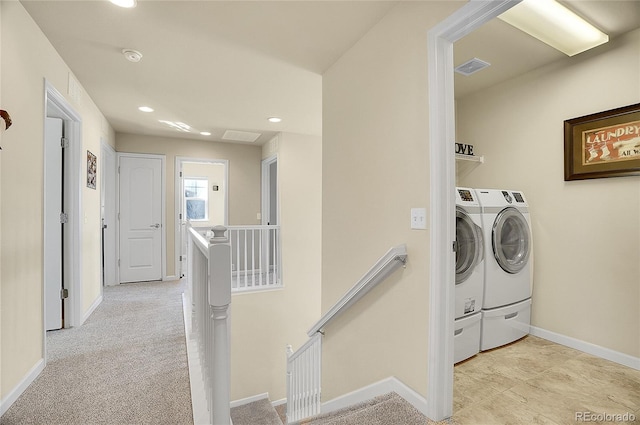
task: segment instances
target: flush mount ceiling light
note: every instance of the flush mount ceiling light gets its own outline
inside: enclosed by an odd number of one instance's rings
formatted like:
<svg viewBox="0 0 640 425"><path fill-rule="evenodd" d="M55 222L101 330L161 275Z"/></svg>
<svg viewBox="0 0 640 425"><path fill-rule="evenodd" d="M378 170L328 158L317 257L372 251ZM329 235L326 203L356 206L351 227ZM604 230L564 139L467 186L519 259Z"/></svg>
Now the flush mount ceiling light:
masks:
<svg viewBox="0 0 640 425"><path fill-rule="evenodd" d="M139 62L142 58L142 54L138 51L131 49L123 49L122 52L126 59L130 61L135 63Z"/></svg>
<svg viewBox="0 0 640 425"><path fill-rule="evenodd" d="M569 56L575 55L605 43L609 40L608 36L568 9L554 0L523 0L522 2L508 10L499 16L500 19L562 52Z"/></svg>
<svg viewBox="0 0 640 425"><path fill-rule="evenodd" d="M455 68L455 72L467 76L471 75L491 65L485 61L475 58L474 58L460 65Z"/></svg>
<svg viewBox="0 0 640 425"><path fill-rule="evenodd" d="M210 136L211 134L212 133L205 131L200 132L201 135L206 136Z"/></svg>
<svg viewBox="0 0 640 425"><path fill-rule="evenodd" d="M278 123L282 121L282 119L278 117L272 117L268 118L268 121L272 123Z"/></svg>
<svg viewBox="0 0 640 425"><path fill-rule="evenodd" d="M150 107L146 106L140 106L138 109L143 112L145 112L149 113L154 111L154 109Z"/></svg>
<svg viewBox="0 0 640 425"><path fill-rule="evenodd" d="M127 8L131 8L136 7L138 1L134 0L110 0L110 2L120 7Z"/></svg>

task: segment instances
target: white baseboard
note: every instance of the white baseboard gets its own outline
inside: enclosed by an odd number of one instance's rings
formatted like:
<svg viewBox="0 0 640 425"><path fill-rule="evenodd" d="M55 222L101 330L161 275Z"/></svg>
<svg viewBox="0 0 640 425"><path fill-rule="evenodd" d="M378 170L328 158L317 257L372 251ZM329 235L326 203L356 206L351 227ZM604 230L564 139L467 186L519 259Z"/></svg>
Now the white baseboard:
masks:
<svg viewBox="0 0 640 425"><path fill-rule="evenodd" d="M232 408L241 406L254 402L264 399L269 399L269 394L267 393L264 393L241 399L235 400L230 402L230 407Z"/></svg>
<svg viewBox="0 0 640 425"><path fill-rule="evenodd" d="M85 322L95 310L101 303L103 300L103 295L100 295L89 308L85 314L83 316L82 321L80 325L84 324Z"/></svg>
<svg viewBox="0 0 640 425"><path fill-rule="evenodd" d="M427 403L426 399L395 377L390 377L382 380L329 401L322 404L321 409L321 414L330 413L371 399L392 392L396 393L410 403L423 414L427 415Z"/></svg>
<svg viewBox="0 0 640 425"><path fill-rule="evenodd" d="M162 278L162 281L177 281L181 279L174 275L170 275L172 276L166 276Z"/></svg>
<svg viewBox="0 0 640 425"><path fill-rule="evenodd" d="M638 370L640 370L640 358L632 356L590 343L533 326L530 326L530 334L580 351Z"/></svg>
<svg viewBox="0 0 640 425"><path fill-rule="evenodd" d="M271 404L274 408L281 405L285 405L287 403L287 399L285 398L282 399L274 401L271 402Z"/></svg>
<svg viewBox="0 0 640 425"><path fill-rule="evenodd" d="M9 392L5 398L0 401L0 417L4 414L18 398L29 386L39 375L45 367L45 359L40 359L31 369L19 383Z"/></svg>

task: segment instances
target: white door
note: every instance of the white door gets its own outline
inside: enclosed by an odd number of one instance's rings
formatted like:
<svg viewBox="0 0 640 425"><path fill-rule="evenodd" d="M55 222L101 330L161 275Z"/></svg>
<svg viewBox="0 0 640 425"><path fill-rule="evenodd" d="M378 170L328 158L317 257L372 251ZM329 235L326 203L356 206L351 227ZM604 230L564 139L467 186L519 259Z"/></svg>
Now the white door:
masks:
<svg viewBox="0 0 640 425"><path fill-rule="evenodd" d="M44 171L44 275L45 301L45 318L46 330L61 329L63 324L63 316L61 292L63 288L62 272L63 232L61 217L63 201L63 150L61 146L61 141L63 134L63 120L58 118L46 118L45 122Z"/></svg>
<svg viewBox="0 0 640 425"><path fill-rule="evenodd" d="M130 156L120 156L120 283L128 282L160 280L162 276L162 207L162 181L163 163L161 158Z"/></svg>

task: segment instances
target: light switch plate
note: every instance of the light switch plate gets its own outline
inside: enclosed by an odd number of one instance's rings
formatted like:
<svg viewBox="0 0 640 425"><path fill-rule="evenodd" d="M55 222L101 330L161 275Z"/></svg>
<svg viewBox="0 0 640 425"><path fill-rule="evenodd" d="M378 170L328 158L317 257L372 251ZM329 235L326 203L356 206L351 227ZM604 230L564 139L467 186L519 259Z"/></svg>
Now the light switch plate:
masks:
<svg viewBox="0 0 640 425"><path fill-rule="evenodd" d="M426 208L411 208L411 229L427 229L426 214Z"/></svg>

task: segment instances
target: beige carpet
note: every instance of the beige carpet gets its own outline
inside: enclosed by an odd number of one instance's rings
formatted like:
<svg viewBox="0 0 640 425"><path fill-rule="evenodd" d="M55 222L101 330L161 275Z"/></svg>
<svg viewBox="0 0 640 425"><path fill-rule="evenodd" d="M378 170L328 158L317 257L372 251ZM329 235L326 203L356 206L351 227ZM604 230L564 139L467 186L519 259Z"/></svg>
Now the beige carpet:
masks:
<svg viewBox="0 0 640 425"><path fill-rule="evenodd" d="M302 425L416 425L455 424L451 421L434 422L430 420L404 399L395 393L390 393L341 410L304 421L301 422Z"/></svg>
<svg viewBox="0 0 640 425"><path fill-rule="evenodd" d="M179 282L151 282L128 284L104 288L104 301L81 327L51 332L47 336L48 364L39 377L0 419L1 424L75 425L110 424L116 425L139 424L193 424L182 311L183 284Z"/></svg>
<svg viewBox="0 0 640 425"><path fill-rule="evenodd" d="M236 407L231 409L231 417L234 425L282 425L282 422L276 411L272 406L269 400L265 398L242 406Z"/></svg>

